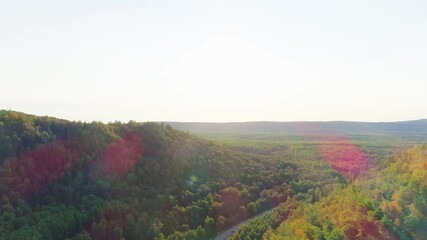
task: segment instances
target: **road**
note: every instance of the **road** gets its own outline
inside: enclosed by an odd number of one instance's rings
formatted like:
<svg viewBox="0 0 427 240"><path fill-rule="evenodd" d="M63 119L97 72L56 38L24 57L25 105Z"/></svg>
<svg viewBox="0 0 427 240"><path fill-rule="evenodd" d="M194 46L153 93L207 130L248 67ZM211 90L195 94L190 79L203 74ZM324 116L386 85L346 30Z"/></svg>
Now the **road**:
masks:
<svg viewBox="0 0 427 240"><path fill-rule="evenodd" d="M242 225L245 224L246 224L253 219L266 215L267 213L272 211L272 209L270 209L260 213L259 214L244 221L237 224L221 233L217 236L216 235L215 240L225 240L232 235L235 231L239 230Z"/></svg>

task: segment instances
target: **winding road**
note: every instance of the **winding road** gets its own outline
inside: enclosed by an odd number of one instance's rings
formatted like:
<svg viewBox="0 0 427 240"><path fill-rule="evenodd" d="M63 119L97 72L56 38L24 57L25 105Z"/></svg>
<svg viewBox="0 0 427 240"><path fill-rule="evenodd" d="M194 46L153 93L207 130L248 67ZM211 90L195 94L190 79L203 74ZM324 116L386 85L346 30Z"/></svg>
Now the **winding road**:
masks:
<svg viewBox="0 0 427 240"><path fill-rule="evenodd" d="M259 214L244 221L237 224L221 233L217 236L216 235L215 240L225 240L229 237L236 231L240 229L240 228L243 224L247 224L250 221L256 218L262 217L268 213L272 211L272 209L270 209L260 213Z"/></svg>

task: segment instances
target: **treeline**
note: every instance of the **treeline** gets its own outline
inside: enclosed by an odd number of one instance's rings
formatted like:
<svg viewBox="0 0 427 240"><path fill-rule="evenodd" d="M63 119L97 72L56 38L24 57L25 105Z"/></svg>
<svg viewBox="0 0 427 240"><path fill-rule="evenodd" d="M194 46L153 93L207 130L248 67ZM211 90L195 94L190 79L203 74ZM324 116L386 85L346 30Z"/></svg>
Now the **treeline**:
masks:
<svg viewBox="0 0 427 240"><path fill-rule="evenodd" d="M370 174L366 178L356 182L356 186L364 197L364 204L375 213L375 215L379 218L399 235L399 239L427 239L427 228L426 230L427 217L427 145L419 145L400 153L381 166L372 170Z"/></svg>
<svg viewBox="0 0 427 240"><path fill-rule="evenodd" d="M420 145L401 152L390 158L384 159L368 172L343 187L337 187L332 191L310 201L301 202L290 212L284 211L285 218L279 224L271 219L278 219L268 215L250 222L233 235L230 239L263 239L267 240L282 239L415 239L419 240L427 238L427 231L425 227L427 222L427 145Z"/></svg>
<svg viewBox="0 0 427 240"><path fill-rule="evenodd" d="M276 239L366 239L395 239L395 235L380 221L376 217L375 215L360 203L358 193L354 191L350 186L343 189L338 189L328 196L315 203L308 203L302 204L285 220L280 225L276 230L270 229L263 235L263 239L273 240Z"/></svg>
<svg viewBox="0 0 427 240"><path fill-rule="evenodd" d="M47 117L38 117L10 111L0 111L0 239L190 239L209 239L228 227L260 212L276 206L291 199L298 201L312 201L331 191L338 185L342 185L346 181L325 162L321 161L311 146L280 147L267 145L256 149L235 148L205 140L173 128L168 125L153 123L118 122L106 124L98 122L87 123L73 122Z"/></svg>

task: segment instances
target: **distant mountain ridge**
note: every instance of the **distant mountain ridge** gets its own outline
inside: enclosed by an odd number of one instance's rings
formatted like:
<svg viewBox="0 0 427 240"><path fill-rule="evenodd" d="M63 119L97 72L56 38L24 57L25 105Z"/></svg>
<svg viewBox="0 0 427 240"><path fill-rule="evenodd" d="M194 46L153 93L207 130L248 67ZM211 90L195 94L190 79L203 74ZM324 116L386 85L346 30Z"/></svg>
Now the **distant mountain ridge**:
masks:
<svg viewBox="0 0 427 240"><path fill-rule="evenodd" d="M331 133L374 134L427 134L427 119L422 119L420 120L394 122L364 122L342 121L333 121L323 122L319 121L283 122L264 121L254 122L240 122L218 123L192 122L164 122L175 128L196 133L283 133L296 134Z"/></svg>

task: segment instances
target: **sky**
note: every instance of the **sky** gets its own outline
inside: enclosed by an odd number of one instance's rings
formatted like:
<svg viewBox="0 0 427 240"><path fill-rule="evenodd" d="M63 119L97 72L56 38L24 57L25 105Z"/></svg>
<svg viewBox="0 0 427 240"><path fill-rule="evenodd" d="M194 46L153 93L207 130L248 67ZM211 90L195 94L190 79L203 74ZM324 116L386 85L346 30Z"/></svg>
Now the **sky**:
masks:
<svg viewBox="0 0 427 240"><path fill-rule="evenodd" d="M91 121L174 121L227 122L250 121L318 121L341 120L364 121L397 121L427 118L427 1L395 0L322 1L312 0L290 1L204 0L184 1L116 1L102 0L48 1L0 0L0 109L7 109L74 120Z"/></svg>

